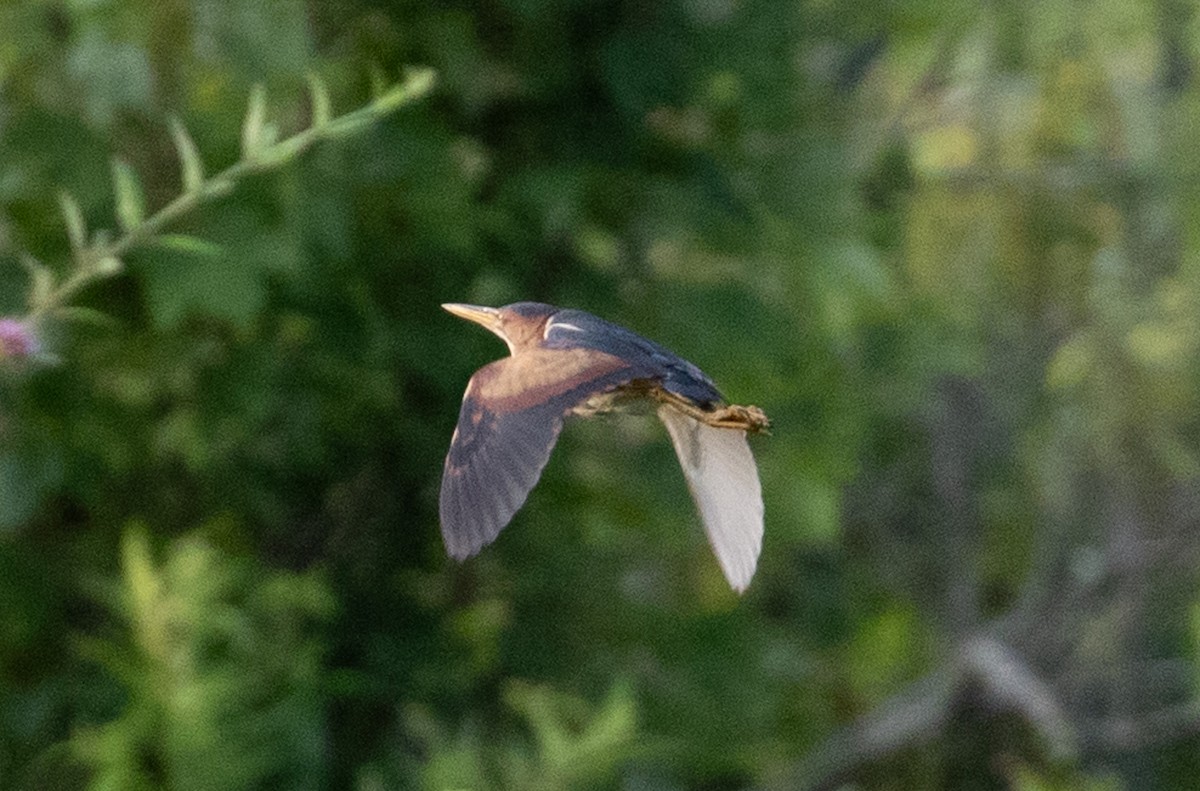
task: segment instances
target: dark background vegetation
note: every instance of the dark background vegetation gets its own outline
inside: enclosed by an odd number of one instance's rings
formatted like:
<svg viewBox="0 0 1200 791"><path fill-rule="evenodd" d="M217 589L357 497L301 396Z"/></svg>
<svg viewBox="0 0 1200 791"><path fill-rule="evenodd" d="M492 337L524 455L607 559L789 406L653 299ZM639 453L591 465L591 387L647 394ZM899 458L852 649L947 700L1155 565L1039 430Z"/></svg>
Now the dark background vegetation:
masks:
<svg viewBox="0 0 1200 791"><path fill-rule="evenodd" d="M1190 789L1199 778L1200 344L1199 14L1184 0L830 2L511 0L478 3L217 0L33 0L0 4L0 313L22 316L28 291L23 251L64 271L69 257L58 192L69 188L93 226L114 225L109 157L121 155L142 178L152 211L181 190L168 118L183 119L213 170L235 162L246 97L261 82L285 132L307 123L306 73L320 74L340 111L368 102L372 73L392 79L409 63L437 69L436 94L240 187L172 228L216 244L194 254L145 245L126 256L127 269L74 300L108 319L42 326L57 365L6 363L0 379L0 787L7 789L665 789ZM777 421L775 436L757 441L768 528L757 579L742 599L731 594L708 550L664 431L645 417L571 425L531 499L496 545L462 566L444 558L435 511L441 465L466 379L503 345L438 309L444 300L500 304L525 298L584 308L659 340L707 369L734 401L759 404Z"/></svg>

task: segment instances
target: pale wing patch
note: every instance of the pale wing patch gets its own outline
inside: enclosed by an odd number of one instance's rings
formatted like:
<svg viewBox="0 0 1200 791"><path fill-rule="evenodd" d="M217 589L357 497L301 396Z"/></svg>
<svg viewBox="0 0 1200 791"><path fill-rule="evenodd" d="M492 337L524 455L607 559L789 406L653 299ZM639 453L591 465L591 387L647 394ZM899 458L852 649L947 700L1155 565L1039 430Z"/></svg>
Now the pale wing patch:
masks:
<svg viewBox="0 0 1200 791"><path fill-rule="evenodd" d="M657 410L670 435L690 490L701 516L710 544L731 587L740 594L748 586L754 574L761 548L763 529L763 505L757 467L743 430L710 427L666 405Z"/></svg>
<svg viewBox="0 0 1200 791"><path fill-rule="evenodd" d="M577 332L584 332L583 329L573 324L566 322L556 322L552 320L547 323L543 332L543 340L549 339L550 334L553 329L559 328L570 331Z"/></svg>

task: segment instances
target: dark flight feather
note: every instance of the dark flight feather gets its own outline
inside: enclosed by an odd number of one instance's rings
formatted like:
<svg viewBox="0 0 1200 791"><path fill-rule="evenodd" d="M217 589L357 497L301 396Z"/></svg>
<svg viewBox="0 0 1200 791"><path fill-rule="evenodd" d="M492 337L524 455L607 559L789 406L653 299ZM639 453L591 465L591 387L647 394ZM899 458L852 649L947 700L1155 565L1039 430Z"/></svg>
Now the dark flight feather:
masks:
<svg viewBox="0 0 1200 791"><path fill-rule="evenodd" d="M493 541L521 506L537 482L556 442L567 413L589 398L646 375L646 371L608 354L583 354L571 349L541 349L493 362L478 371L468 385L445 465L439 503L443 539L451 557L465 559Z"/></svg>

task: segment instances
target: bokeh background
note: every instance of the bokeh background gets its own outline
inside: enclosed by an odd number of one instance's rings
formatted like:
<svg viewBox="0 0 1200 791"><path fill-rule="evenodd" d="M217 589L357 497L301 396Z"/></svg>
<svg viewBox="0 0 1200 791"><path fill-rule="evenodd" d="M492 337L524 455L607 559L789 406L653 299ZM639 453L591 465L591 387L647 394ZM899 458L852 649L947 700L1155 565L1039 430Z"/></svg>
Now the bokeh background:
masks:
<svg viewBox="0 0 1200 791"><path fill-rule="evenodd" d="M259 83L284 134L309 122L306 74L324 78L338 112L369 103L372 83L418 63L438 70L435 94L249 181L171 227L208 243L190 251L145 244L72 302L84 319L41 324L42 360L0 360L0 789L331 789L725 791L740 789L1191 789L1200 786L1200 175L1198 168L1200 12L1187 0L931 0L768 3L751 0L402 2L375 0L11 0L0 6L0 314L23 317L31 287L20 261L31 255L65 275L72 264L58 194L70 189L91 227L115 226L110 157L121 156L139 176L152 211L182 189L169 118L182 119L212 171L236 161L247 98ZM571 424L530 500L495 546L462 566L445 559L435 513L441 465L467 377L505 350L495 338L440 311L441 301L501 304L523 298L584 308L650 336L703 366L735 402L760 404L777 422L774 436L756 441L768 530L758 576L744 598L730 593L706 545L664 430L647 417Z"/></svg>

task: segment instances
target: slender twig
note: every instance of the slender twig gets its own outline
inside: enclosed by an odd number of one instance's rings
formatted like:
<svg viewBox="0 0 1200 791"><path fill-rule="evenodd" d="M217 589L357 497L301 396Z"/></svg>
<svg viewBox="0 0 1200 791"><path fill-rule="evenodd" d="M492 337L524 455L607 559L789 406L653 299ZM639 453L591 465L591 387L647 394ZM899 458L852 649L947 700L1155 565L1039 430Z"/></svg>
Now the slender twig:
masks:
<svg viewBox="0 0 1200 791"><path fill-rule="evenodd" d="M423 69L410 72L403 81L362 108L332 119L320 117L326 112L323 88L314 87L314 104L320 103L320 109L314 112L314 125L286 139L276 142L262 141L261 129L255 128L246 142L243 159L188 189L186 183L184 192L150 216L125 229L123 234L109 241L105 232L97 232L90 244L75 249L75 269L66 279L35 296L27 319L33 321L64 306L82 290L93 282L118 274L122 269L121 256L160 235L165 228L202 205L228 194L241 181L249 176L270 170L290 161L321 141L344 136L371 124L383 116L429 93L434 84L434 72ZM252 119L256 127L261 127L264 123L260 117Z"/></svg>
<svg viewBox="0 0 1200 791"><path fill-rule="evenodd" d="M996 704L1020 713L1042 738L1051 757L1056 760L1073 760L1078 754L1078 738L1070 719L1060 703L1056 691L1036 673L1026 660L1012 648L993 636L986 635L967 640L963 647L962 658L971 676L979 681Z"/></svg>

